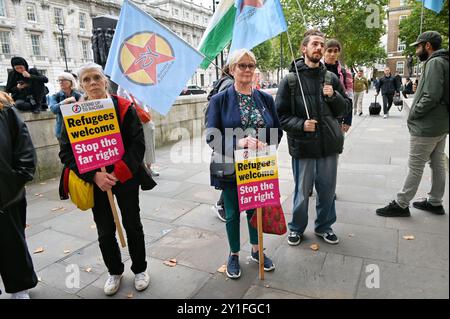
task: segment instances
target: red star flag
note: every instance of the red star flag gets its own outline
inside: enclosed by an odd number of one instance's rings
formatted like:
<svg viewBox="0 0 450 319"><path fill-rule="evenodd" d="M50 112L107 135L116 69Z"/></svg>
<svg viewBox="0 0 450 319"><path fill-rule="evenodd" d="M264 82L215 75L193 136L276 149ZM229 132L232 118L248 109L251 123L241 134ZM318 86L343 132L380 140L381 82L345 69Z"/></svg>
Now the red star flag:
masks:
<svg viewBox="0 0 450 319"><path fill-rule="evenodd" d="M202 54L197 51L171 31L141 9L128 1L124 1L104 72L110 76L112 80L124 88L146 104L164 115L166 114L203 59Z"/></svg>

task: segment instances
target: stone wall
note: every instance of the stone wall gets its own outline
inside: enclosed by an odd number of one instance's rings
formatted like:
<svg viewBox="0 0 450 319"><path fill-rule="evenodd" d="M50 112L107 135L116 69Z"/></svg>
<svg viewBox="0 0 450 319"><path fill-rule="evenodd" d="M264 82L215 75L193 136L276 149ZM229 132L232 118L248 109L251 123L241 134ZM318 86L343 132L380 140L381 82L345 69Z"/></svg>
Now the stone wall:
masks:
<svg viewBox="0 0 450 319"><path fill-rule="evenodd" d="M201 131L204 127L204 109L206 106L206 95L199 95L195 96L183 96L179 97L167 115L163 116L153 110L152 114L155 125L155 138L157 147L177 142L181 137L181 134L184 139L187 133L193 136L194 130ZM28 127L37 153L38 163L34 181L39 182L50 178L59 177L62 167L58 156L59 148L58 142L54 135L55 119L55 115L49 111L42 112L38 115L26 112L20 114Z"/></svg>

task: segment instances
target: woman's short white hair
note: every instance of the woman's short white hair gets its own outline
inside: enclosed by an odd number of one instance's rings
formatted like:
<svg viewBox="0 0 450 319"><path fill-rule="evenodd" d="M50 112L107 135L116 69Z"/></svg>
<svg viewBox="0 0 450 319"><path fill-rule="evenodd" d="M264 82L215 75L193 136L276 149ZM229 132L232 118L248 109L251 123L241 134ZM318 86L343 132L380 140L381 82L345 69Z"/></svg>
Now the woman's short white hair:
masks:
<svg viewBox="0 0 450 319"><path fill-rule="evenodd" d="M67 80L71 82L71 88L73 89L77 89L77 82L72 74L67 72L63 72L59 74L57 78L59 79L57 80Z"/></svg>
<svg viewBox="0 0 450 319"><path fill-rule="evenodd" d="M103 68L99 65L95 63L91 62L82 66L78 71L78 78L80 82L80 86L82 84L83 76L86 72L91 71L98 71L101 76L106 80L107 84L107 90L108 90L110 86L110 82L108 78L104 73Z"/></svg>
<svg viewBox="0 0 450 319"><path fill-rule="evenodd" d="M81 84L82 78L82 77L86 72L96 70L94 71L98 71L103 77L107 79L106 75L105 75L101 66L95 63L91 62L82 66L78 71L78 77Z"/></svg>
<svg viewBox="0 0 450 319"><path fill-rule="evenodd" d="M230 56L229 61L230 69L234 69L234 67L246 54L256 65L256 58L253 52L249 50L245 49L240 49L238 50L233 52Z"/></svg>

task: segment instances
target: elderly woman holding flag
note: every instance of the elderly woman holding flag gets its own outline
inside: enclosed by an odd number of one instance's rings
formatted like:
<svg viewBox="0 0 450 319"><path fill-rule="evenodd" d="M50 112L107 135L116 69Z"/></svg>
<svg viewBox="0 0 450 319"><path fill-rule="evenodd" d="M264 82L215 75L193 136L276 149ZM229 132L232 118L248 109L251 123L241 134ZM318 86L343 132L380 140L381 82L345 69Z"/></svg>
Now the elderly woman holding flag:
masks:
<svg viewBox="0 0 450 319"><path fill-rule="evenodd" d="M94 206L92 210L98 233L98 239L103 258L109 272L109 276L105 284L104 291L107 296L115 294L119 288L124 268L119 247L115 235L116 229L110 204L106 192L110 190L114 193L121 211L123 225L126 231L132 264L131 269L135 275L134 285L137 290L142 291L148 287L150 279L146 270L147 268L143 227L140 219L139 196L139 187L143 168L142 164L145 150L144 134L141 123L131 102L123 98L107 93L109 82L102 69L98 64L90 63L81 68L78 75L81 87L86 92L80 101L103 99L108 98L112 99L119 121L119 125L125 151L123 158L111 166L106 167L106 173L99 170L90 171L84 174L79 173L65 126L62 131L60 157L63 164L75 172L82 180L94 184Z"/></svg>
<svg viewBox="0 0 450 319"><path fill-rule="evenodd" d="M282 133L272 97L261 91L252 88L252 81L256 67L256 58L252 52L245 49L235 51L231 56L229 63L231 73L235 80L235 84L224 91L213 96L210 102L206 116L206 136L207 142L213 150L213 157L212 162L228 164L229 169L215 171L215 166L211 164L211 185L218 189L223 190L226 219L226 227L230 250L226 273L229 278L236 279L242 275L239 263L240 239L240 215L238 199L236 178L233 172L233 166L234 150L246 148L254 150L263 148L268 144L278 144L282 138ZM250 242L252 246L251 255L252 260L259 263L258 238L257 231L249 222L255 210L247 211L248 226L250 237ZM264 255L264 271L273 271L275 267L271 259Z"/></svg>

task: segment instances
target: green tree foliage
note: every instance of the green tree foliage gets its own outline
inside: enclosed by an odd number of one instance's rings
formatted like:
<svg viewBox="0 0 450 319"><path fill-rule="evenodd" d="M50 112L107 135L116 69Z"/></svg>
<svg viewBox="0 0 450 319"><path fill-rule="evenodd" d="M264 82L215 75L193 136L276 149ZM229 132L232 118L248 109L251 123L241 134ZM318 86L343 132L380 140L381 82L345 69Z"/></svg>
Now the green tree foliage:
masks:
<svg viewBox="0 0 450 319"><path fill-rule="evenodd" d="M422 7L421 2L414 0L409 0L409 5L411 8L411 15L401 21L399 38L406 44L406 48L403 53L406 55L410 54L415 55L415 48L408 45L415 42L420 32L420 26ZM423 31L431 31L429 30L437 31L443 36L443 47L448 47L449 41L449 32L448 28L449 24L449 1L445 0L443 10L439 14L424 7Z"/></svg>
<svg viewBox="0 0 450 319"><path fill-rule="evenodd" d="M387 15L384 8L389 0L360 0L356 1L342 0L317 0L313 1L305 0L281 0L284 13L289 26L288 30L294 53L295 58L300 56L299 48L306 28L317 28L324 32L328 38L337 38L343 46L342 61L347 65L353 67L360 65L370 66L386 57L385 50L381 47L380 38L385 32L385 27L383 21ZM280 53L280 36L268 42L272 48L270 56L266 54L258 63L264 60L264 65L274 69L279 67L281 58ZM292 60L292 54L288 43L286 33L283 37L284 64L282 68L287 68ZM299 8L298 1L303 9L303 16Z"/></svg>

